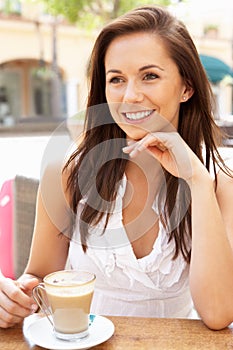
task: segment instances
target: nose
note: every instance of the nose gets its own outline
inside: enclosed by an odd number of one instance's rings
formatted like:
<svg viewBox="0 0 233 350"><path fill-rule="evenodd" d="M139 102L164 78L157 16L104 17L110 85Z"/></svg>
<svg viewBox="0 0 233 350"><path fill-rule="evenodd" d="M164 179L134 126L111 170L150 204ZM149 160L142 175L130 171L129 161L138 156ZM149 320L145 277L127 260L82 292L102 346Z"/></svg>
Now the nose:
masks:
<svg viewBox="0 0 233 350"><path fill-rule="evenodd" d="M127 84L127 85L124 92L124 102L128 102L130 103L137 102L141 102L143 99L143 93L139 87L136 82L132 81L129 81Z"/></svg>

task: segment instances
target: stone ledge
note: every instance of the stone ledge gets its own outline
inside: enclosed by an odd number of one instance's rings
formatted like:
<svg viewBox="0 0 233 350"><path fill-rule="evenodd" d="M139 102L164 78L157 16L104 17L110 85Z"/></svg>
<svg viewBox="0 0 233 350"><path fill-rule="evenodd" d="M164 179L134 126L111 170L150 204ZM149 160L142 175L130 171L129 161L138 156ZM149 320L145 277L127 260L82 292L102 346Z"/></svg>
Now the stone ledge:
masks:
<svg viewBox="0 0 233 350"><path fill-rule="evenodd" d="M66 120L62 119L64 120L46 121L35 121L19 122L11 126L3 126L5 125L0 126L0 137L19 136L32 135L45 135L53 133L55 130L60 133L69 132L66 124Z"/></svg>

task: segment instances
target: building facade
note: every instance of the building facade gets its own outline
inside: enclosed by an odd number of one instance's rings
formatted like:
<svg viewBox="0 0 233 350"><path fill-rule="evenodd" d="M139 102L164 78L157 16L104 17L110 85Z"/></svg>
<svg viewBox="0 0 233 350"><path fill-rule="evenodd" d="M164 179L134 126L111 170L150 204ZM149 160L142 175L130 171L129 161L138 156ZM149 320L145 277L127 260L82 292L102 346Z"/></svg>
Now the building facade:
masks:
<svg viewBox="0 0 233 350"><path fill-rule="evenodd" d="M216 119L224 119L233 115L233 20L233 1L223 0L220 1L216 0L188 0L179 3L178 5L174 7L174 11L177 15L186 25L190 32L197 47L198 51L201 56L206 56L210 60L205 60L207 73L209 73L209 77L216 100L217 109L215 115ZM220 74L228 71L231 74ZM215 79L217 74L220 79Z"/></svg>
<svg viewBox="0 0 233 350"><path fill-rule="evenodd" d="M0 52L0 123L5 125L25 120L56 118L65 118L73 115L84 108L86 99L87 88L86 83L86 72L88 60L93 44L94 34L80 30L75 26L70 25L61 20L55 19L48 15L43 13L42 9L30 4L21 5L19 1L13 1L14 7L6 13L3 5L7 3L3 0L0 5L0 40L2 48Z"/></svg>
<svg viewBox="0 0 233 350"><path fill-rule="evenodd" d="M85 108L87 93L86 73L89 56L97 33L81 30L76 26L68 24L60 18L54 18L43 12L43 8L27 2L22 3L18 0L0 0L0 40L1 44L0 57L0 125L10 125L23 121L55 119L64 119L72 116ZM172 9L180 19L184 21L192 35L200 55L205 55L219 59L231 69L233 65L233 7L227 0L222 0L218 6L213 7L214 1L188 0L177 4ZM216 114L216 119L233 114L232 89L232 79L229 75L218 81L211 81L211 75L210 79L218 107ZM226 6L222 3L227 1Z"/></svg>

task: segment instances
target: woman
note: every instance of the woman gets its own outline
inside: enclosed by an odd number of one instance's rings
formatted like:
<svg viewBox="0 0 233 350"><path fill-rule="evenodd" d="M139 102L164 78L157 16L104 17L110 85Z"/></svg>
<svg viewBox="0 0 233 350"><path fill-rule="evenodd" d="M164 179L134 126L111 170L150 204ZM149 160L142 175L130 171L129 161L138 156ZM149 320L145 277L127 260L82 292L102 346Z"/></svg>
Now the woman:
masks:
<svg viewBox="0 0 233 350"><path fill-rule="evenodd" d="M233 250L233 219L231 213L233 202L233 181L231 172L224 164L218 152L216 138L218 131L213 119L210 87L195 47L184 25L161 7L144 7L132 11L110 23L100 33L94 46L89 67L90 88L87 109L84 136L78 148L66 163L62 173L62 191L59 195L60 173L55 173L55 166L49 166L44 173L39 192L33 242L29 261L24 275L15 282L1 277L0 308L0 327L10 327L35 310L35 306L31 297L31 290L45 275L53 271L64 269L68 257L72 268L87 269L95 273L97 277L92 312L105 315L119 315L157 317L193 317L193 305L207 326L213 329L220 329L229 325L233 320Z"/></svg>

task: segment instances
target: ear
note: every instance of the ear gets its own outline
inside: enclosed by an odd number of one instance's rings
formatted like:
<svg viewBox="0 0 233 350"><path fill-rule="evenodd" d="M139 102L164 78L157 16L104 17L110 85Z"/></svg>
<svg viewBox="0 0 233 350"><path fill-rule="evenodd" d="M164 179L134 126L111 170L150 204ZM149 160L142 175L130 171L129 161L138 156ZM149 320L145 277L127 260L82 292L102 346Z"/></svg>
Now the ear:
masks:
<svg viewBox="0 0 233 350"><path fill-rule="evenodd" d="M180 102L185 102L189 100L192 96L194 92L194 90L190 85L186 85L184 88L184 90L181 97Z"/></svg>

